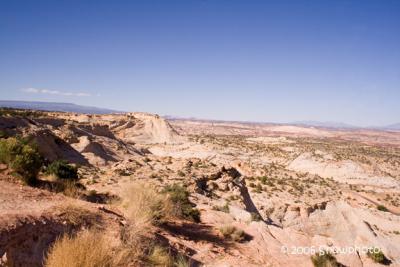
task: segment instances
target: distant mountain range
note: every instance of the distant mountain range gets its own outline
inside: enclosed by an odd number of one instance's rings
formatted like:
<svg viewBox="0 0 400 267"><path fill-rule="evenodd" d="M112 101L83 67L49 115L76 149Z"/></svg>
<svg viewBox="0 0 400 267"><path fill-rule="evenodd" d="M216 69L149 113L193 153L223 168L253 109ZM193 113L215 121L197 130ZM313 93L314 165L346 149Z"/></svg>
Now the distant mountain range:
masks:
<svg viewBox="0 0 400 267"><path fill-rule="evenodd" d="M71 103L44 102L34 101L22 101L0 100L0 107L16 108L23 109L28 109L50 111L56 111L69 112L93 114L98 114L119 113L123 111L120 111L89 106L84 106ZM165 116L163 117L169 120L192 120L203 121L226 122L251 123L252 124L266 124L289 125L294 125L310 127L316 127L338 129L361 129L359 128L372 129L384 130L393 131L400 131L400 123L388 125L388 126L361 127L339 122L335 122L305 121L298 121L291 123L272 123L254 122L234 121L212 120L206 120L195 118L187 118L171 116Z"/></svg>
<svg viewBox="0 0 400 267"><path fill-rule="evenodd" d="M290 123L294 125L304 126L319 127L323 128L340 129L373 129L377 130L394 131L399 131L400 129L400 123L388 125L386 126L377 126L361 127L339 122L329 122L309 121L299 121L301 122L296 122Z"/></svg>
<svg viewBox="0 0 400 267"><path fill-rule="evenodd" d="M289 123L275 123L265 122L243 121L233 121L221 120L203 119L192 117L187 117L169 116L167 115L163 117L168 120L183 120L204 122L225 123L235 123L248 124L271 125L292 125L306 127L328 128L331 129L343 129L348 130L355 129L353 130L360 129L371 129L375 130L396 131L400 131L400 123L386 126L376 126L364 127L338 122L333 122L329 121L325 122L315 121L297 121Z"/></svg>
<svg viewBox="0 0 400 267"><path fill-rule="evenodd" d="M330 128L347 129L354 129L361 128L361 127L348 124L339 122L333 122L329 121L325 122L315 121L299 121L291 123L291 124L303 126L310 126L326 128Z"/></svg>
<svg viewBox="0 0 400 267"><path fill-rule="evenodd" d="M389 125L385 127L382 127L383 129L388 130L400 130L400 123L395 124Z"/></svg>
<svg viewBox="0 0 400 267"><path fill-rule="evenodd" d="M102 108L87 106L78 105L70 103L43 102L27 101L18 101L0 100L0 107L16 108L21 109L28 109L48 111L52 111L73 112L78 113L99 114L103 114L121 112L119 111Z"/></svg>

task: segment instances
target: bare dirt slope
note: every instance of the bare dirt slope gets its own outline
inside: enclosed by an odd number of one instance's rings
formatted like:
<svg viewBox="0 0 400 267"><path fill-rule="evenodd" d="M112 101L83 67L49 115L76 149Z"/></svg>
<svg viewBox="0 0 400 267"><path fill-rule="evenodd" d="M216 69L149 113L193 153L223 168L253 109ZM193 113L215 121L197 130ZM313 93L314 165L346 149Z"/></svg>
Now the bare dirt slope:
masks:
<svg viewBox="0 0 400 267"><path fill-rule="evenodd" d="M0 267L3 263L7 266L42 266L43 261L43 257L49 247L57 238L65 233L71 233L83 228L95 225L107 228L110 235L117 234L119 227L121 218L105 212L100 209L101 206L70 198L44 190L33 188L10 182L11 178L0 174Z"/></svg>

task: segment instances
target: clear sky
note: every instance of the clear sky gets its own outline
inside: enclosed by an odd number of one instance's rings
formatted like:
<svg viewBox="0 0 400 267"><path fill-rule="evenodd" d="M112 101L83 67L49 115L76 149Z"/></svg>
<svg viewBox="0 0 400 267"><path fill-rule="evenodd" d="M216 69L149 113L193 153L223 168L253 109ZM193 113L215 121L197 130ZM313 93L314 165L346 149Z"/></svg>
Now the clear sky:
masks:
<svg viewBox="0 0 400 267"><path fill-rule="evenodd" d="M0 99L68 102L129 111L141 111L186 117L277 122L289 122L303 120L338 121L362 126L390 124L400 122L400 0L321 1L317 0L270 1L244 0L202 0L84 1L0 0Z"/></svg>

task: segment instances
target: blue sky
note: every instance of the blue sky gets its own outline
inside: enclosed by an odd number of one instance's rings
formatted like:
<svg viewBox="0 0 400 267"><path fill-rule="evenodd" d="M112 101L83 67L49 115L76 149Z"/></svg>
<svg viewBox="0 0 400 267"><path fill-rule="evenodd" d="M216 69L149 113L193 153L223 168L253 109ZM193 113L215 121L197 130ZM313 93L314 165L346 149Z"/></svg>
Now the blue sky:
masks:
<svg viewBox="0 0 400 267"><path fill-rule="evenodd" d="M166 115L233 120L284 122L304 120L337 121L363 126L400 123L400 1L393 0L333 1L300 0L286 1L229 0L167 1L163 0L123 1L5 1L0 1L0 99L68 102L131 111L145 111Z"/></svg>

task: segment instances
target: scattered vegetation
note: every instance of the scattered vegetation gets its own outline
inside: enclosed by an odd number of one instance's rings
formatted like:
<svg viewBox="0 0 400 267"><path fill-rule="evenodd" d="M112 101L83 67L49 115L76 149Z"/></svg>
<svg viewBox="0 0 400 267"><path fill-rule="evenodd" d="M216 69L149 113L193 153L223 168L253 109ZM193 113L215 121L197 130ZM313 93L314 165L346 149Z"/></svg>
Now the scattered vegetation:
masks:
<svg viewBox="0 0 400 267"><path fill-rule="evenodd" d="M126 191L121 204L126 217L121 235L121 245L109 248L103 233L93 230L86 230L75 235L67 235L57 240L50 250L45 261L45 266L126 266L133 262L135 266L189 266L187 260L181 255L175 256L169 248L158 244L154 235L157 228L152 226L163 224L172 216L179 216L196 222L200 221L200 213L189 200L190 194L185 187L177 184L166 186L163 191L145 183L136 183ZM297 197L294 203L300 203L300 197L309 198L332 196L337 188L337 182L308 173L296 173L285 168L282 163L305 152L310 152L318 160L323 160L324 153L317 152L332 150L333 160L355 159L366 164L374 162L377 157L385 156L385 163L400 166L398 152L388 150L357 146L347 142L330 144L322 140L316 141L305 139L293 144L294 152L283 150L278 145L247 142L244 136L207 136L196 139L201 143L207 142L232 149L223 154L236 156L235 150L258 153L253 155L268 155L279 158L276 162L262 166L255 162L251 162L250 168L260 167L260 177L247 177L253 192L260 193L265 192L265 196L269 196L276 192L282 192L281 199L293 195ZM0 162L6 163L19 175L28 183L35 183L37 175L42 165L41 159L36 147L21 139L15 138L7 138L7 133L0 131ZM82 194L77 184L78 175L77 168L63 160L51 162L45 169L46 173L59 178L54 184L67 195L76 197ZM206 169L213 165L206 160L191 162L182 170L174 171L175 165L166 167L165 173L157 168L160 162L156 157L146 158L142 160L148 164L136 164L147 166L154 172L148 177L160 180L174 176L180 180L184 177L189 176L197 178L203 175L201 168ZM81 225L88 221L99 221L98 217L84 208L67 205L60 210L62 218L72 225ZM249 236L242 230L230 225L219 228L220 233L228 240L241 242ZM312 255L311 260L314 266L342 266L331 253ZM388 260L382 252L371 251L367 256L376 262L385 264ZM0 110L0 115L37 116L41 115L16 111ZM242 198L237 195L229 195L225 193L221 196L215 193L216 199L227 198L233 201ZM130 169L118 169L114 171L120 176L129 176L135 171ZM229 202L222 206L212 206L216 210L229 213ZM400 203L395 196L387 195L384 203ZM279 208L274 215L274 207L265 210L265 216L279 215ZM208 186L213 190L224 191L213 180ZM259 221L263 218L257 213L251 213L251 221ZM382 205L376 205L377 210L388 212L387 208ZM96 197L96 191L87 192L88 197ZM359 188L350 184L350 189L358 192ZM207 189L207 181L198 188ZM172 159L168 156L166 164L172 164ZM392 169L387 169L388 175L396 172ZM393 231L397 236L400 231ZM138 173L144 173L145 169Z"/></svg>
<svg viewBox="0 0 400 267"><path fill-rule="evenodd" d="M40 111L34 110L17 109L13 108L8 108L2 107L4 108L0 108L0 116L20 117L24 117L33 118L40 117L44 115L44 113Z"/></svg>

